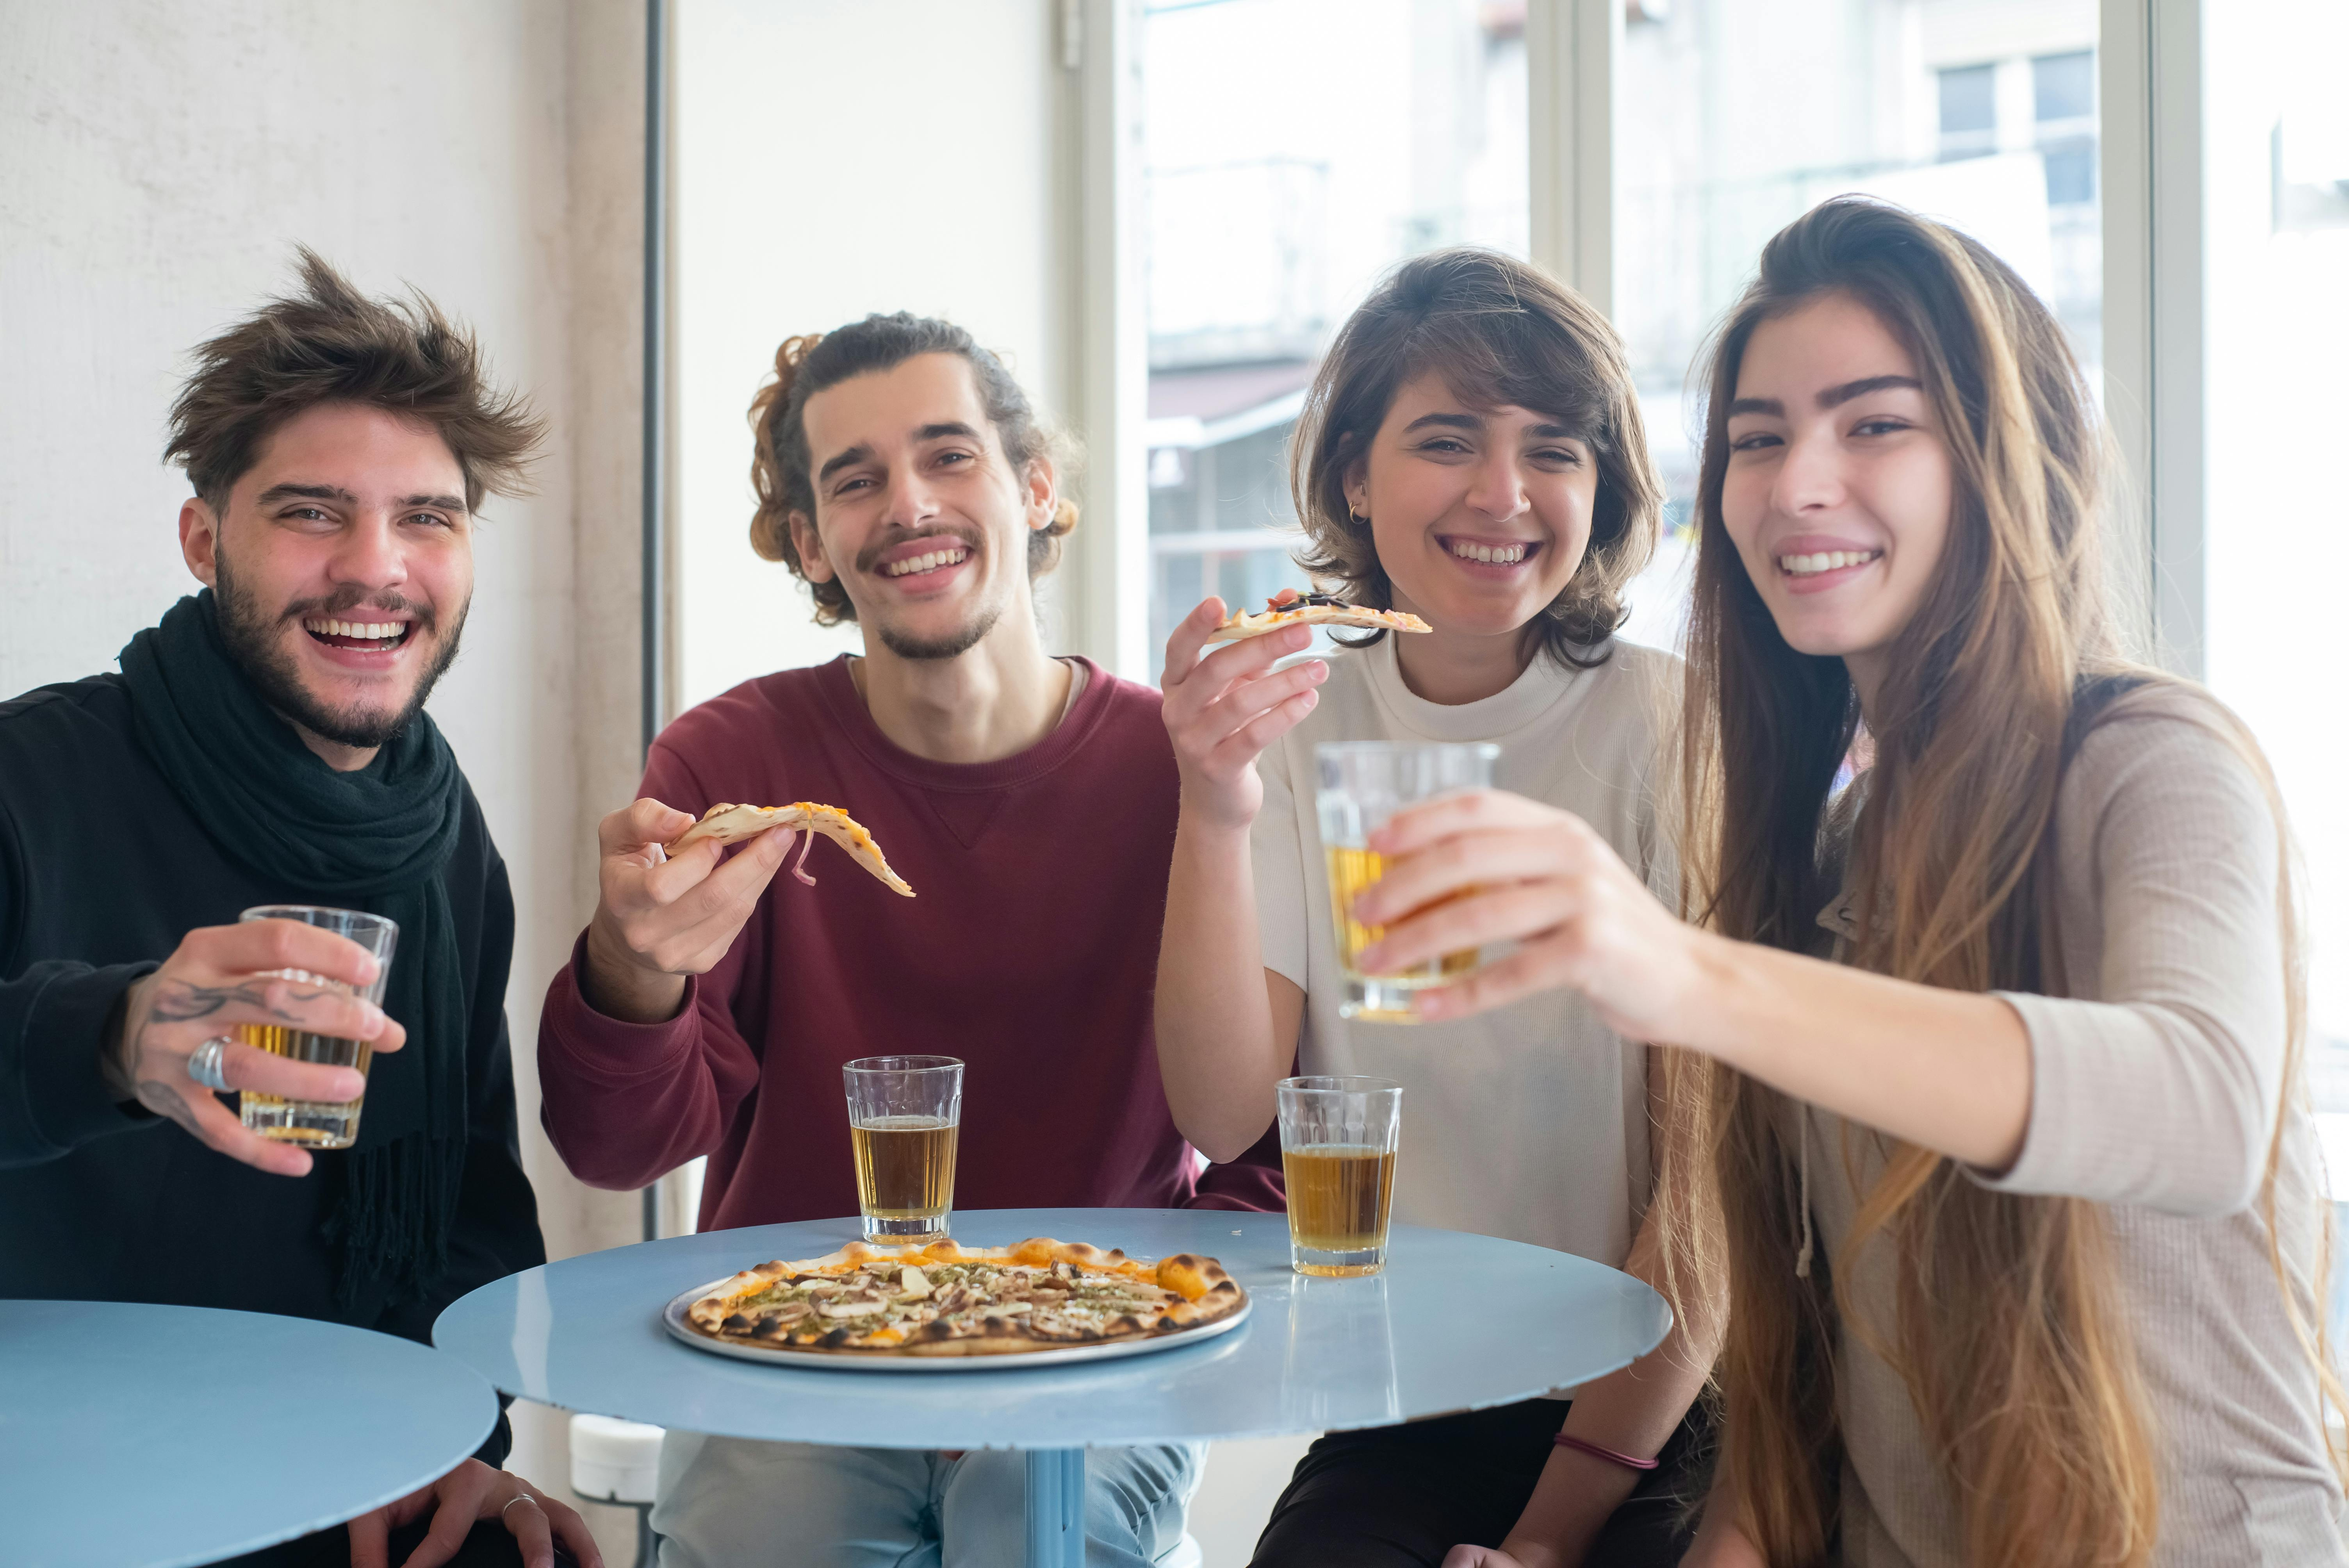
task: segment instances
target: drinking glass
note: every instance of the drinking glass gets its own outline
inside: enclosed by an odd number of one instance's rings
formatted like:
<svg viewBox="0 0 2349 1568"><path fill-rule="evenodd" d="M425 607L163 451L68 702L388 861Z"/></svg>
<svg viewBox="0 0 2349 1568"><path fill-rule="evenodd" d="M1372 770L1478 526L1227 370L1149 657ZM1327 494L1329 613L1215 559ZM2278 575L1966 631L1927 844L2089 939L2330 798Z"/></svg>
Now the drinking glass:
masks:
<svg viewBox="0 0 2349 1568"><path fill-rule="evenodd" d="M1299 1274L1330 1276L1362 1276L1380 1273L1386 1259L1402 1088L1392 1080L1365 1077L1302 1076L1282 1080L1278 1086L1278 1110L1294 1268Z"/></svg>
<svg viewBox="0 0 2349 1568"><path fill-rule="evenodd" d="M952 1204L964 1062L940 1056L883 1056L847 1062L843 1073L864 1233L867 1240L899 1242L936 1240L947 1236Z"/></svg>
<svg viewBox="0 0 2349 1568"><path fill-rule="evenodd" d="M1495 744L1410 744L1379 741L1321 744L1316 748L1319 781L1317 800L1342 982L1340 1012L1343 1017L1397 1023L1419 1023L1416 992L1454 981L1476 968L1478 949L1461 949L1394 974L1366 975L1358 968L1358 954L1387 929L1355 920L1350 910L1355 897L1385 874L1385 858L1368 848L1368 836L1408 806L1450 791L1490 787L1500 748Z"/></svg>
<svg viewBox="0 0 2349 1568"><path fill-rule="evenodd" d="M247 1090L239 1096L242 1124L264 1138L324 1150L348 1149L357 1137L365 1093L347 1102L304 1101ZM369 913L319 906L267 904L242 911L240 922L273 919L291 920L325 929L360 944L376 957L379 965L373 984L361 987L296 969L273 971L274 975L359 995L379 1006L385 995L398 930L395 922ZM300 1061L355 1068L365 1080L372 1059L370 1044L285 1026L246 1024L236 1027L236 1038L269 1052Z"/></svg>

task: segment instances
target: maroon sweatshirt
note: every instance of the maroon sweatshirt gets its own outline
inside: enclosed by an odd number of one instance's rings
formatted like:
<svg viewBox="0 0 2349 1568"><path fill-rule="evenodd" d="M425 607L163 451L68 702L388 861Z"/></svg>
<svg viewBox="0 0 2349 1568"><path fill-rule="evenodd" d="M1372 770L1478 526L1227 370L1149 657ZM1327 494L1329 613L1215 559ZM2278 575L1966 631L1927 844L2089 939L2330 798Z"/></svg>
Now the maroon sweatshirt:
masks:
<svg viewBox="0 0 2349 1568"><path fill-rule="evenodd" d="M538 1038L543 1126L572 1172L599 1188L636 1189L696 1156L710 1156L698 1220L703 1230L854 1214L857 1209L841 1067L855 1057L900 1053L951 1055L967 1062L955 1198L958 1210L1039 1206L1279 1208L1283 1202L1276 1138L1199 1179L1164 1098L1153 1035L1152 995L1176 812L1177 779L1155 692L1089 667L1090 681L1056 730L1026 753L982 765L941 764L904 752L875 726L843 660L750 681L682 716L658 738L648 758L641 793L697 815L719 801L773 805L805 800L838 805L864 824L918 896L897 896L824 840L806 858L815 888L781 870L725 958L689 985L678 1016L652 1026L618 1022L590 1008L577 985L580 948L549 989Z"/></svg>

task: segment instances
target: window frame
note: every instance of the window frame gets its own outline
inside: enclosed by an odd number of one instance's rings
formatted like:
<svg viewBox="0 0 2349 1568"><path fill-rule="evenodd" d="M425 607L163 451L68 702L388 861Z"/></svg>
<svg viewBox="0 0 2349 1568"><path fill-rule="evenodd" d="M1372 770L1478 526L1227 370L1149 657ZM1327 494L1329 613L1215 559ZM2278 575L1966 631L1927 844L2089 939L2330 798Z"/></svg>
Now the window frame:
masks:
<svg viewBox="0 0 2349 1568"><path fill-rule="evenodd" d="M2197 679L2203 673L2205 454L2200 50L2204 0L2100 0L2096 71L2104 262L2105 408L2120 459L2118 579L2137 629L2168 668ZM1066 629L1071 645L1127 678L1147 679L1148 541L1144 419L1148 362L1140 277L1142 0L1057 0L1081 139L1062 174L1078 287L1068 305L1081 397L1069 415L1089 447L1081 493L1091 515L1068 549ZM1615 79L1626 25L1624 0L1527 0L1526 16L1531 255L1605 311L1612 311Z"/></svg>

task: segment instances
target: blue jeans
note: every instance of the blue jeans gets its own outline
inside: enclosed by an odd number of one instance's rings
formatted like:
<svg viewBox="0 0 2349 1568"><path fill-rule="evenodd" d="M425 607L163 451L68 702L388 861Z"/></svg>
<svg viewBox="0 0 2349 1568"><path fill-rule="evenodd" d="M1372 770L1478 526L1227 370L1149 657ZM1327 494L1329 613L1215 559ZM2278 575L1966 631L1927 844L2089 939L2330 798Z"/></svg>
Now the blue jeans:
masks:
<svg viewBox="0 0 2349 1568"><path fill-rule="evenodd" d="M1023 1568L1025 1543L1025 1456L1018 1452L975 1450L952 1460L935 1451L850 1448L711 1437L672 1430L664 1440L652 1525L662 1539L660 1568ZM1195 1445L1087 1450L1085 1510L1087 1568L1145 1568L1180 1542L1188 1501L1198 1482L1204 1450Z"/></svg>

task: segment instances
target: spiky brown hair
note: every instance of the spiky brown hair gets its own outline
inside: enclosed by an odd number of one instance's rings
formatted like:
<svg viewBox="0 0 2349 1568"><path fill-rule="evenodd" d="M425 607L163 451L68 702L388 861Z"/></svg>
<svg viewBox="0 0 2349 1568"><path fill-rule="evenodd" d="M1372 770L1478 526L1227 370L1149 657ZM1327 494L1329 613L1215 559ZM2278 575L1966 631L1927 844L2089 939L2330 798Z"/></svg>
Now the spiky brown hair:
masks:
<svg viewBox="0 0 2349 1568"><path fill-rule="evenodd" d="M527 494L526 470L546 434L546 425L523 396L492 385L476 339L419 291L405 301L367 298L306 245L296 249L299 292L276 298L194 350L196 367L171 407L165 460L183 467L197 495L219 511L236 480L252 469L270 434L288 419L319 404L340 402L375 407L437 429L461 468L469 511L477 511L484 493Z"/></svg>

